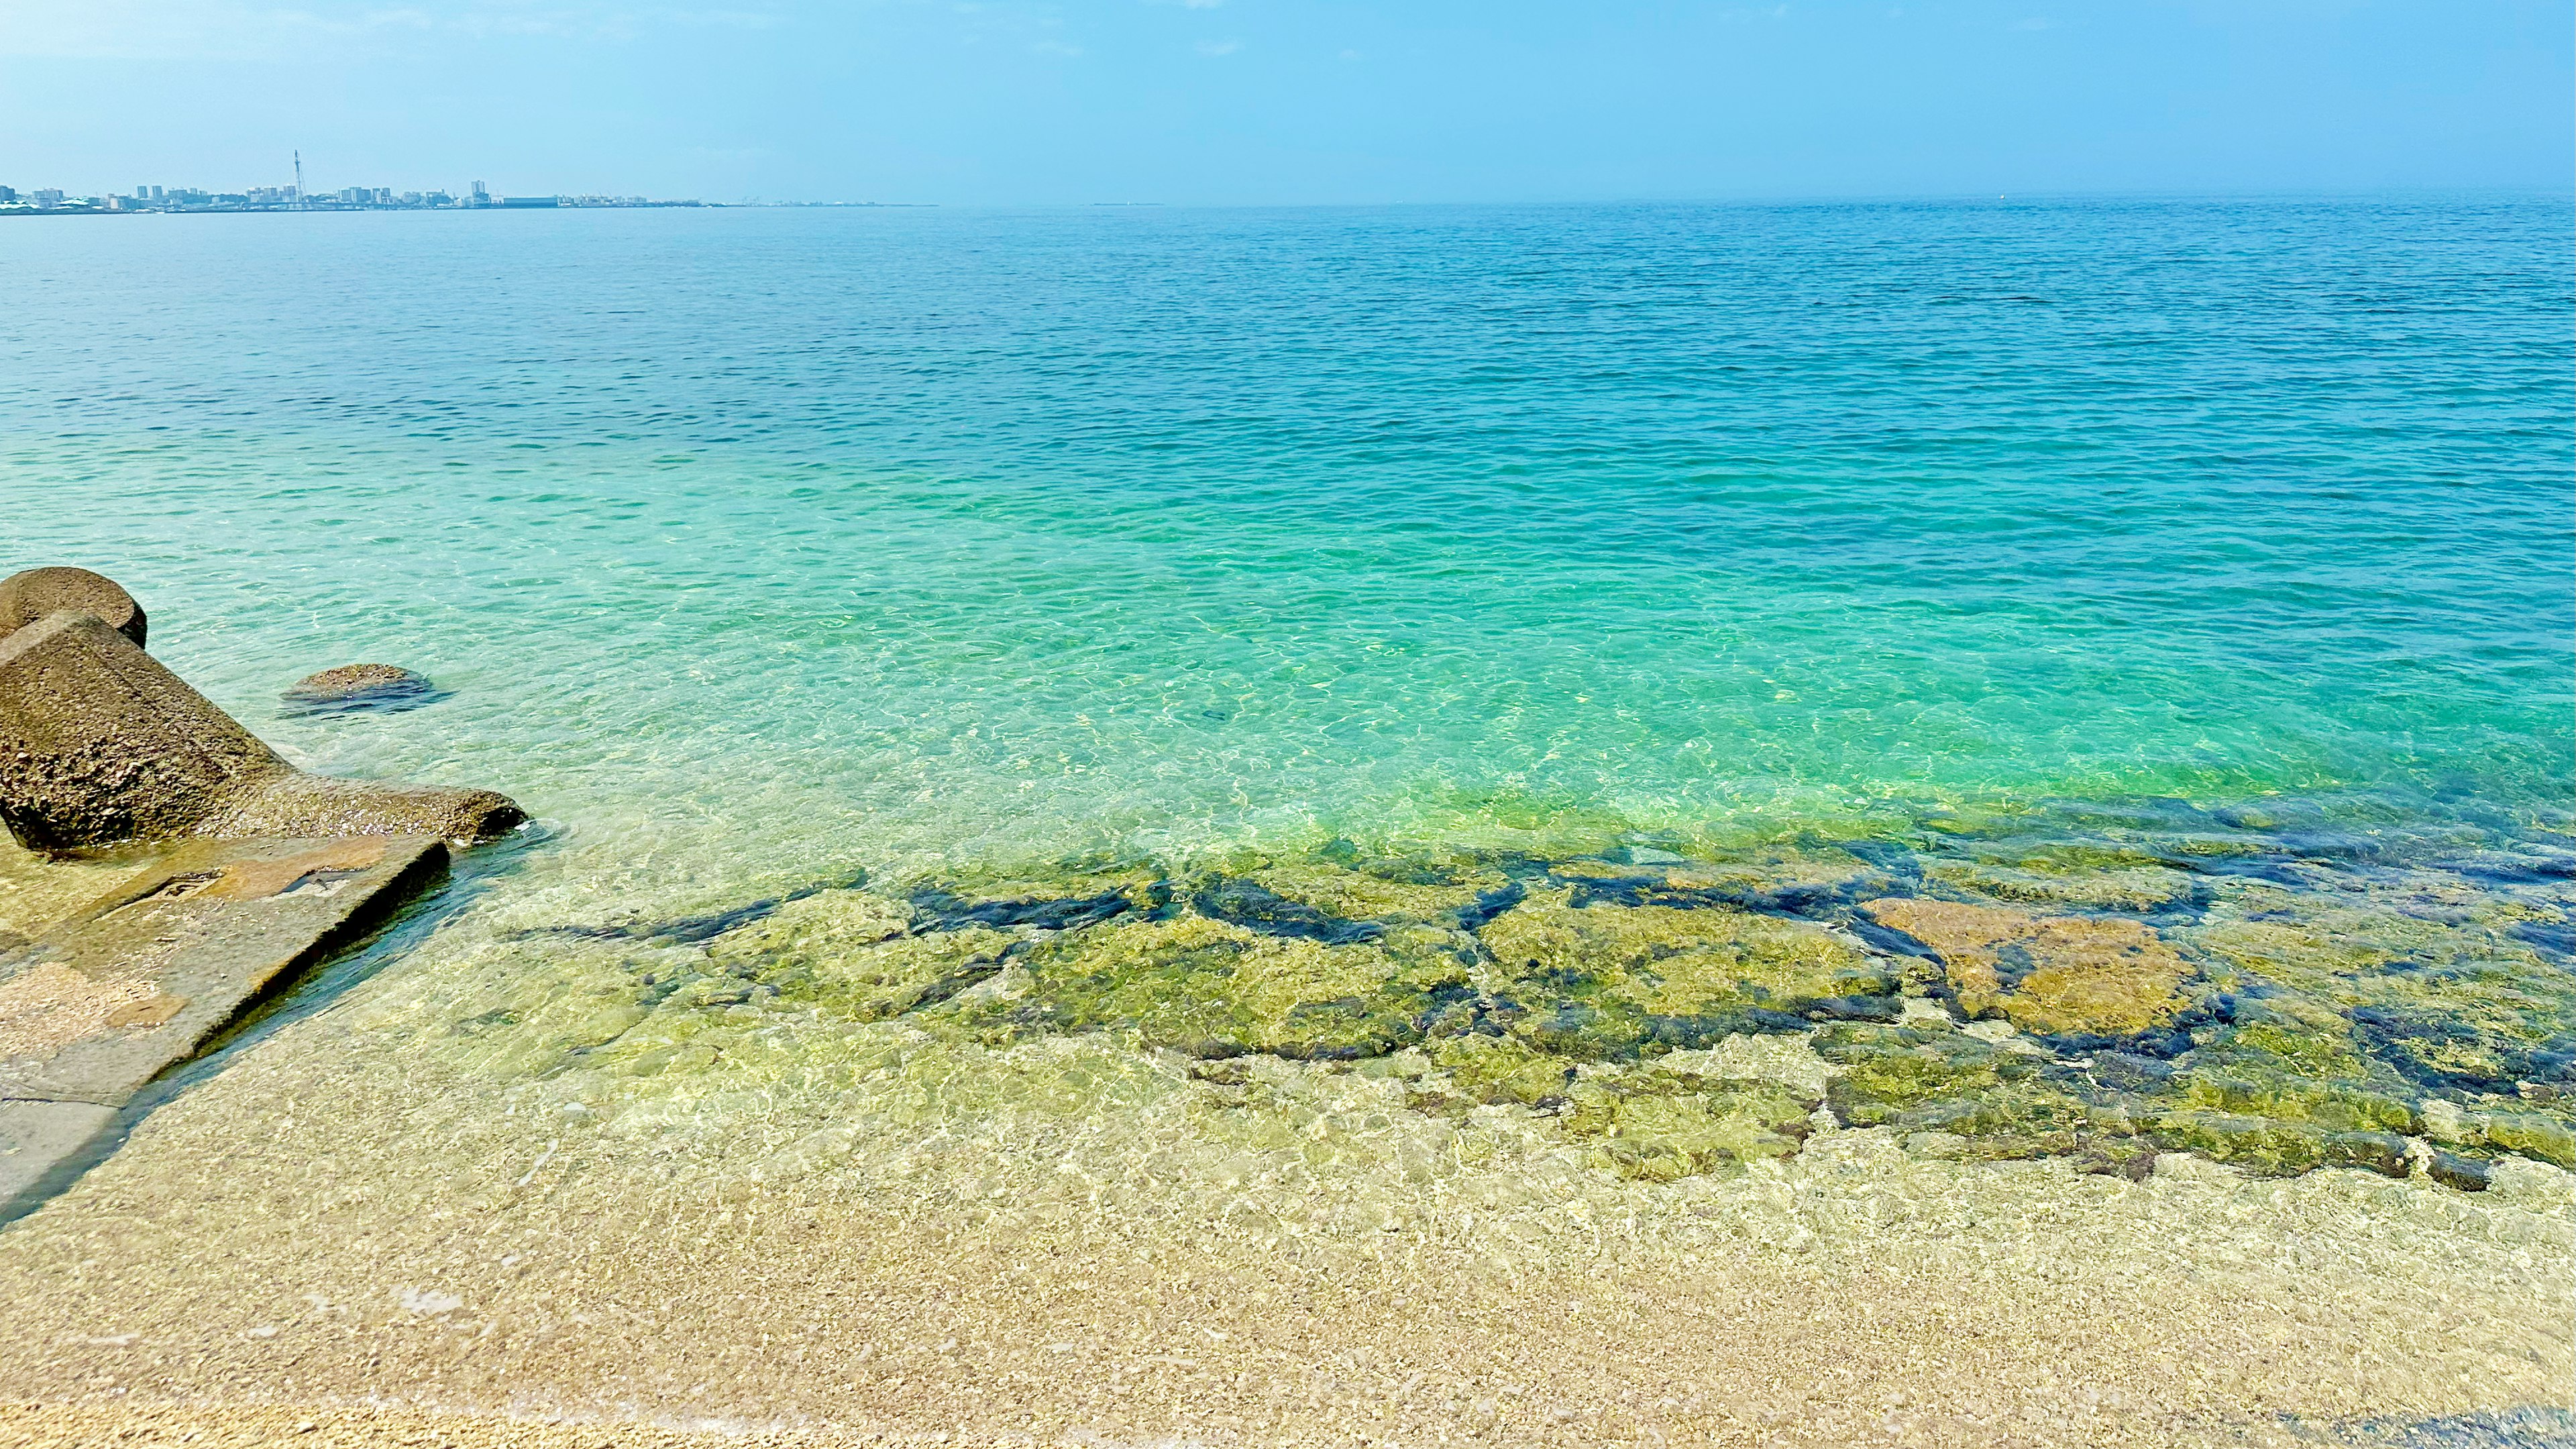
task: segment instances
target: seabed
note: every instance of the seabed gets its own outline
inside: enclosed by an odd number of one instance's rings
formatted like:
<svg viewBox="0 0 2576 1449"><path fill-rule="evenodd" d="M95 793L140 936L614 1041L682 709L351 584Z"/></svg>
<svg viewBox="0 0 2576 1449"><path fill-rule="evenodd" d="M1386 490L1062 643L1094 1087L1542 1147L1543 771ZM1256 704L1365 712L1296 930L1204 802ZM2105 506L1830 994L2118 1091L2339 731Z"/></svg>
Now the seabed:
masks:
<svg viewBox="0 0 2576 1449"><path fill-rule="evenodd" d="M2117 811L2030 813L1850 840L1807 834L1723 848L1321 845L1189 861L1079 860L873 881L854 867L760 899L574 911L561 890L471 900L362 958L322 1003L248 1034L137 1123L122 1150L1 1235L0 1443L310 1430L311 1442L618 1443L750 1435L797 1443L2527 1444L2576 1437L2576 1089L2575 852L2545 831L2408 839L2158 801ZM9 930L85 894L24 859L10 866Z"/></svg>

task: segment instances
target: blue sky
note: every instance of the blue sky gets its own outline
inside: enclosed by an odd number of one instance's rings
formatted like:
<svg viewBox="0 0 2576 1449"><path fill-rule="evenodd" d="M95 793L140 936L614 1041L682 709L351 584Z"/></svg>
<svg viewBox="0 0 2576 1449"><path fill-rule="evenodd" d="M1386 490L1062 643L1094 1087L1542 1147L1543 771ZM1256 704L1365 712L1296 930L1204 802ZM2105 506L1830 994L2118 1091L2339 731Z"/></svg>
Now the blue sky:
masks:
<svg viewBox="0 0 2576 1449"><path fill-rule="evenodd" d="M2085 0L1742 4L1724 0L1093 0L672 0L5 0L0 23L0 183L104 192L144 183L239 186L285 182L289 150L301 148L312 184L456 188L481 177L497 191L1018 205L1118 201L1232 204L2571 186L2576 8L2565 1Z"/></svg>

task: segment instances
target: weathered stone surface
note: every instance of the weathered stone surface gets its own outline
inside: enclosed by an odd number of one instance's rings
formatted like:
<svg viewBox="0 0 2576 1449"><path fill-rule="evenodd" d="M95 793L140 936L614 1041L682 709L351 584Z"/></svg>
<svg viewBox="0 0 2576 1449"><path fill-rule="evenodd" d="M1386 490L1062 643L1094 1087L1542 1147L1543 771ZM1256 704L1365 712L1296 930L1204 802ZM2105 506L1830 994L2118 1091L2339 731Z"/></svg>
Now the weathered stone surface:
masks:
<svg viewBox="0 0 2576 1449"><path fill-rule="evenodd" d="M142 608L119 584L95 572L72 567L49 567L26 570L0 581L0 638L56 612L72 611L91 614L130 639L139 649L147 643L147 618Z"/></svg>
<svg viewBox="0 0 2576 1449"><path fill-rule="evenodd" d="M306 677L285 691L282 697L294 713L327 714L372 710L385 711L407 709L442 698L429 678L401 666L377 663L365 663L334 667Z"/></svg>
<svg viewBox="0 0 2576 1449"><path fill-rule="evenodd" d="M74 1101L119 1105L166 1066L193 1054L261 995L367 932L405 902L445 877L447 847L436 837L371 837L337 840L202 841L185 844L0 960L0 1099Z"/></svg>
<svg viewBox="0 0 2576 1449"><path fill-rule="evenodd" d="M2110 1039L2132 1036L2170 1022L2186 1004L2179 990L2189 966L2152 928L2128 919L2037 915L2017 910L1919 898L1892 898L1868 902L1865 909L1876 922L1911 937L1939 956L1962 1010L1971 1016L1999 1015L2023 1030L2059 1037Z"/></svg>
<svg viewBox="0 0 2576 1449"><path fill-rule="evenodd" d="M525 820L515 805L495 793L329 779L302 774L178 677L94 615L61 611L0 640L0 820L29 848L55 850L193 835L227 837L433 834L452 839L489 839Z"/></svg>
<svg viewBox="0 0 2576 1449"><path fill-rule="evenodd" d="M165 1068L196 1054L261 997L360 937L446 874L446 845L433 837L199 842L181 846L66 917L29 944L0 954L0 1222L26 1210L101 1148L120 1108Z"/></svg>
<svg viewBox="0 0 2576 1449"><path fill-rule="evenodd" d="M524 812L506 797L488 790L429 787L342 779L291 772L237 793L198 825L193 834L224 838L282 836L433 835L459 841L489 840L505 833L527 820Z"/></svg>
<svg viewBox="0 0 2576 1449"><path fill-rule="evenodd" d="M244 787L293 772L283 759L123 635L93 614L59 611L0 640L0 818L23 844L35 849L60 849L189 834Z"/></svg>

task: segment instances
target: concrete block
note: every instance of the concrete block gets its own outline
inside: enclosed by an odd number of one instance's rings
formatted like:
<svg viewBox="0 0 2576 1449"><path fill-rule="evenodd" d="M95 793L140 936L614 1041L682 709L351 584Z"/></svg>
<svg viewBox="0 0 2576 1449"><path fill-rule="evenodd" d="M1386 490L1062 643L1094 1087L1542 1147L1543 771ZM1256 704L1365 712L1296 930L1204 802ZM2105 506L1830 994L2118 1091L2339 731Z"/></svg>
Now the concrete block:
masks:
<svg viewBox="0 0 2576 1449"><path fill-rule="evenodd" d="M445 878L450 858L439 838L373 836L338 840L197 841L182 845L0 960L0 1099L121 1105L165 1067L195 1054L260 998L376 927L401 905Z"/></svg>
<svg viewBox="0 0 2576 1449"><path fill-rule="evenodd" d="M141 606L116 582L88 570L69 567L46 567L21 571L0 582L0 637L54 613L68 611L92 614L128 638L140 649L147 645L147 618Z"/></svg>
<svg viewBox="0 0 2576 1449"><path fill-rule="evenodd" d="M97 1141L112 1129L118 1114L115 1108L95 1104L0 1100L0 1222L5 1222L29 1207L56 1168L91 1154Z"/></svg>
<svg viewBox="0 0 2576 1449"><path fill-rule="evenodd" d="M293 770L282 758L122 634L91 613L54 612L0 640L0 821L28 848L55 850L188 834L244 787Z"/></svg>

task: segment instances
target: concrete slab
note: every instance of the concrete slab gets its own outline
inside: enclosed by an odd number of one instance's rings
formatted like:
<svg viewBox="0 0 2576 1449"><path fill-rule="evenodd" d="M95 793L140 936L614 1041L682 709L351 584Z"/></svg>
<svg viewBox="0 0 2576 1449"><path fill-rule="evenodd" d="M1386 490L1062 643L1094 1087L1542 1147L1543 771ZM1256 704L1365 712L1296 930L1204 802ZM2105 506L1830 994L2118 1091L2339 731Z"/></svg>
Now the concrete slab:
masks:
<svg viewBox="0 0 2576 1449"><path fill-rule="evenodd" d="M181 846L52 927L32 943L0 957L0 1099L120 1105L169 1064L192 1055L264 994L363 934L408 900L445 877L449 854L436 837L370 836L335 840L199 841Z"/></svg>
<svg viewBox="0 0 2576 1449"><path fill-rule="evenodd" d="M83 1155L115 1124L118 1109L90 1103L0 1101L0 1223L17 1215L17 1206L47 1186L46 1177L59 1165Z"/></svg>

